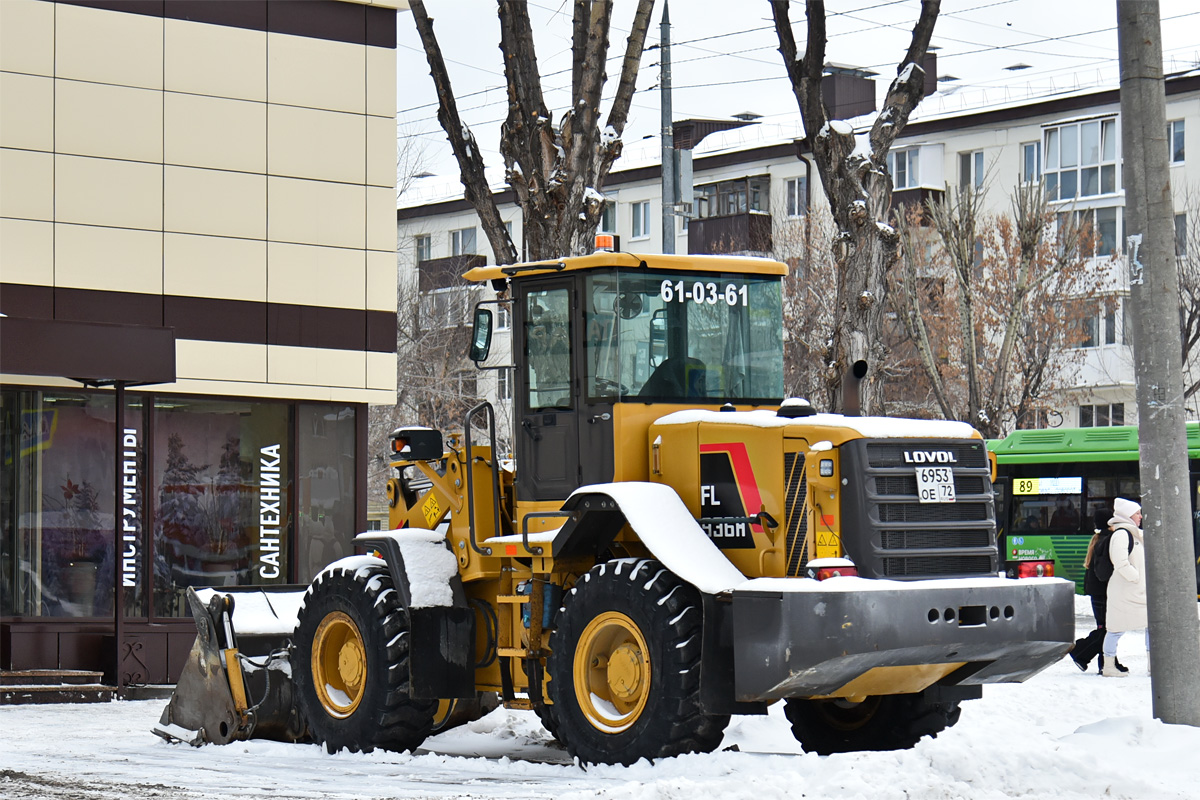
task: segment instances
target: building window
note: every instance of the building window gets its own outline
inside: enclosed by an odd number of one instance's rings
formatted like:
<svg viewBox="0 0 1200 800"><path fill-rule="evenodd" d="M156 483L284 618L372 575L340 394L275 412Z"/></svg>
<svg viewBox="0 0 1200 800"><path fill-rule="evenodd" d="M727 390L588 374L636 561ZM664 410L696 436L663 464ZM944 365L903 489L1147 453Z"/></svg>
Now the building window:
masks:
<svg viewBox="0 0 1200 800"><path fill-rule="evenodd" d="M297 565L299 581L307 584L329 563L355 553L353 540L356 529L356 412L353 406L303 403L297 406L296 479L299 487L297 515Z"/></svg>
<svg viewBox="0 0 1200 800"><path fill-rule="evenodd" d="M1175 253L1177 257L1183 257L1187 256L1187 217L1186 212L1174 215L1175 241Z"/></svg>
<svg viewBox="0 0 1200 800"><path fill-rule="evenodd" d="M1029 142L1021 144L1022 160L1022 181L1028 183L1038 182L1042 174L1041 155L1041 142Z"/></svg>
<svg viewBox="0 0 1200 800"><path fill-rule="evenodd" d="M511 317L509 308L506 303L499 303L496 309L496 323L495 328L496 332L509 330L511 326Z"/></svg>
<svg viewBox="0 0 1200 800"><path fill-rule="evenodd" d="M636 202L632 204L632 239L646 238L650 236L650 204L648 200L641 202Z"/></svg>
<svg viewBox="0 0 1200 800"><path fill-rule="evenodd" d="M450 231L451 256L463 255L472 255L477 254L476 237L476 229L473 227Z"/></svg>
<svg viewBox="0 0 1200 800"><path fill-rule="evenodd" d="M805 216L808 212L807 203L807 178L802 177L786 180L785 184L786 196L786 208L787 216L793 218Z"/></svg>
<svg viewBox="0 0 1200 800"><path fill-rule="evenodd" d="M750 213L770 213L769 198L770 178L766 175L761 175L694 187L694 217L699 218L722 217Z"/></svg>
<svg viewBox="0 0 1200 800"><path fill-rule="evenodd" d="M431 236L427 234L419 234L414 237L415 247L415 257L418 262L430 260L432 256Z"/></svg>
<svg viewBox="0 0 1200 800"><path fill-rule="evenodd" d="M1122 219L1123 215L1116 205L1072 212L1081 232L1090 230L1092 239L1092 256L1109 256L1118 251L1119 223ZM1057 214L1059 233L1066 231L1067 212ZM1060 241L1060 249L1066 244Z"/></svg>
<svg viewBox="0 0 1200 800"><path fill-rule="evenodd" d="M1115 193L1119 187L1117 172L1119 158L1115 118L1070 124L1046 129L1044 137L1046 193L1050 201L1065 201L1086 197Z"/></svg>
<svg viewBox="0 0 1200 800"><path fill-rule="evenodd" d="M189 586L280 584L289 582L290 498L293 483L289 481L291 410L287 404L251 401L225 401L177 397L157 397L153 407L154 465L152 473L160 483L152 494L155 528L155 555L163 559L162 569L154 569L154 603L156 614L164 616L188 616L184 589Z"/></svg>
<svg viewBox="0 0 1200 800"><path fill-rule="evenodd" d="M982 189L984 181L984 156L983 151L974 151L970 152L959 153L959 188L965 190L972 189L977 190Z"/></svg>
<svg viewBox="0 0 1200 800"><path fill-rule="evenodd" d="M1175 120L1167 123L1167 140L1169 152L1169 160L1172 165L1184 163L1185 157L1185 120Z"/></svg>
<svg viewBox="0 0 1200 800"><path fill-rule="evenodd" d="M600 222L598 230L599 233L616 234L616 204L610 201L606 201L602 210Z"/></svg>
<svg viewBox="0 0 1200 800"><path fill-rule="evenodd" d="M506 368L502 368L496 371L497 379L497 399L503 401L508 401L512 399L512 391L510 370Z"/></svg>
<svg viewBox="0 0 1200 800"><path fill-rule="evenodd" d="M1079 427L1102 427L1124 425L1124 403L1113 403L1111 404L1101 404L1081 405L1079 412Z"/></svg>
<svg viewBox="0 0 1200 800"><path fill-rule="evenodd" d="M899 189L913 188L919 185L919 148L907 148L888 152L888 168L893 180L893 189Z"/></svg>
<svg viewBox="0 0 1200 800"><path fill-rule="evenodd" d="M423 292L420 299L421 309L421 329L426 330L453 328L470 322L470 288L465 286L456 285L443 288L428 290Z"/></svg>

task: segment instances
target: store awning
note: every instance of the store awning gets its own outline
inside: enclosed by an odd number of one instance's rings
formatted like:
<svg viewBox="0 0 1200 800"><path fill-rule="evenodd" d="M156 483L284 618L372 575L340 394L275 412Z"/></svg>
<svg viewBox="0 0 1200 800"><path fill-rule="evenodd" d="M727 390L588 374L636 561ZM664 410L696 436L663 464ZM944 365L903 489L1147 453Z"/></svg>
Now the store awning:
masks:
<svg viewBox="0 0 1200 800"><path fill-rule="evenodd" d="M0 373L12 375L51 376L101 383L121 381L127 384L153 384L174 382L176 378L175 335L173 328L24 318L0 315Z"/></svg>

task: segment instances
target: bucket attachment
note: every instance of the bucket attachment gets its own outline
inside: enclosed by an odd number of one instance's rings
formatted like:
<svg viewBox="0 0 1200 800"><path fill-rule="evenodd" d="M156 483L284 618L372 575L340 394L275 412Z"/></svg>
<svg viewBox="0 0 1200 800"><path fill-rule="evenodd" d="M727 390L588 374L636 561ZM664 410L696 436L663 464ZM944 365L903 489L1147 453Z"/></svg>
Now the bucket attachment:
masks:
<svg viewBox="0 0 1200 800"><path fill-rule="evenodd" d="M277 637L243 637L259 655L253 656L240 652L233 624L234 597L232 593L214 591L206 604L190 586L186 595L197 629L197 635L172 696L153 732L166 740L199 746L206 743L221 744L252 738L298 741L305 736L306 728L294 703L288 650ZM251 706L252 698L262 698Z"/></svg>

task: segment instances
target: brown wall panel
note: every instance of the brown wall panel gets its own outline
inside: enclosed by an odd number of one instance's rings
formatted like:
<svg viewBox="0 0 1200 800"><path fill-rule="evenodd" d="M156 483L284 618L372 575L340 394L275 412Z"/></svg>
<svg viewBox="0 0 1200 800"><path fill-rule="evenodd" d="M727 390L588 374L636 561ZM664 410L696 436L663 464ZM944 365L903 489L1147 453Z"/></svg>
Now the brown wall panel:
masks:
<svg viewBox="0 0 1200 800"><path fill-rule="evenodd" d="M130 325L163 326L163 295L77 289L59 287L55 289L55 319L64 321L95 322Z"/></svg>
<svg viewBox="0 0 1200 800"><path fill-rule="evenodd" d="M112 662L112 637L104 633L63 631L58 634L59 650L59 668L64 669L91 670L103 670L107 679L111 679L115 666Z"/></svg>
<svg viewBox="0 0 1200 800"><path fill-rule="evenodd" d="M17 284L0 284L0 313L10 316L18 316L35 319L54 319L54 287Z"/></svg>
<svg viewBox="0 0 1200 800"><path fill-rule="evenodd" d="M167 0L163 10L164 17L172 19L221 25L259 31L267 30L268 19L267 10L267 0L238 0L234 3L230 0Z"/></svg>
<svg viewBox="0 0 1200 800"><path fill-rule="evenodd" d="M167 653L167 635L163 633L140 633L124 635L120 655L121 661L122 684L160 684L168 682Z"/></svg>
<svg viewBox="0 0 1200 800"><path fill-rule="evenodd" d="M365 349L372 352L395 352L397 344L397 314L393 312L377 311L367 311L367 340Z"/></svg>
<svg viewBox="0 0 1200 800"><path fill-rule="evenodd" d="M12 630L10 635L11 647L11 661L2 666L16 670L41 669L58 667L58 640L56 636L42 631L32 631Z"/></svg>
<svg viewBox="0 0 1200 800"><path fill-rule="evenodd" d="M64 4L255 30L391 48L395 47L395 10L332 0L212 0L57 0Z"/></svg>
<svg viewBox="0 0 1200 800"><path fill-rule="evenodd" d="M289 346L360 350L366 349L366 326L363 318L364 312L355 310L278 304L269 304L268 309L268 336L270 344Z"/></svg>
<svg viewBox="0 0 1200 800"><path fill-rule="evenodd" d="M166 296L165 301L165 325L175 329L177 339L191 339L262 344L267 344L267 304L260 302L191 297Z"/></svg>

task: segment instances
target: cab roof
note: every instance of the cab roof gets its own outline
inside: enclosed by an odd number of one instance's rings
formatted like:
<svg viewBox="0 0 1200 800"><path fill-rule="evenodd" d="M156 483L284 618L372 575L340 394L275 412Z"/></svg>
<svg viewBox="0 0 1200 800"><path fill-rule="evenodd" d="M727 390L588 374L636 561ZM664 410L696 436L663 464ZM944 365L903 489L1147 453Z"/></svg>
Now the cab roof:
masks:
<svg viewBox="0 0 1200 800"><path fill-rule="evenodd" d="M757 275L786 275L788 266L781 262L764 258L740 256L639 254L623 252L598 251L589 255L568 257L553 260L503 265L490 265L473 268L464 273L464 278L471 281L499 280L520 275L542 275L607 267L694 272L712 272Z"/></svg>

